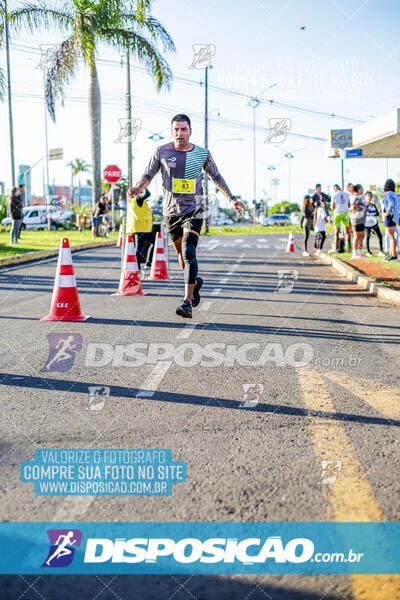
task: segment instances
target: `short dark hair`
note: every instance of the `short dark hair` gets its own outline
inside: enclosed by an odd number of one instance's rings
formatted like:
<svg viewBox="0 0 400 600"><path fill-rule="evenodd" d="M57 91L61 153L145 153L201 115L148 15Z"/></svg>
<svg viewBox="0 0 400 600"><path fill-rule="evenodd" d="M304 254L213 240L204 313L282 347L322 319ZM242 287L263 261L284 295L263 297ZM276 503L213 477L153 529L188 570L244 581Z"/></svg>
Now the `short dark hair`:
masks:
<svg viewBox="0 0 400 600"><path fill-rule="evenodd" d="M391 191L395 192L395 182L391 179L387 179L384 185L384 192Z"/></svg>
<svg viewBox="0 0 400 600"><path fill-rule="evenodd" d="M183 114L178 114L174 116L171 121L171 128L173 123L173 122L186 121L188 124L190 129L191 127L191 123L190 119L187 115Z"/></svg>
<svg viewBox="0 0 400 600"><path fill-rule="evenodd" d="M320 183L317 183L315 186L315 188L320 187L322 187Z"/></svg>
<svg viewBox="0 0 400 600"><path fill-rule="evenodd" d="M358 190L359 192L361 187L362 189L362 185L360 184L354 184L353 188L356 193L358 193Z"/></svg>
<svg viewBox="0 0 400 600"><path fill-rule="evenodd" d="M369 190L365 192L365 196L370 195L373 199L373 195L372 191Z"/></svg>

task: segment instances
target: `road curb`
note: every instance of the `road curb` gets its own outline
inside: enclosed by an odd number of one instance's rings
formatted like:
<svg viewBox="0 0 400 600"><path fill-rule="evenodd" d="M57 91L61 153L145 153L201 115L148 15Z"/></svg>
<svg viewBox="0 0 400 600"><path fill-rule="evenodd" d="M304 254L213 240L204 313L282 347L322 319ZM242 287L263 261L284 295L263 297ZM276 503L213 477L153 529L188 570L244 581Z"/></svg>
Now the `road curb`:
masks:
<svg viewBox="0 0 400 600"><path fill-rule="evenodd" d="M59 252L59 248L52 250L46 250L30 252L23 254L17 255L7 258L0 259L0 268L2 267L29 262L44 258L58 256ZM116 245L116 240L106 240L108 241L96 242L87 242L71 246L71 252L104 246Z"/></svg>
<svg viewBox="0 0 400 600"><path fill-rule="evenodd" d="M352 267L333 257L324 254L317 256L312 256L312 258L321 260L323 262L331 266L339 273L365 291L375 296L381 301L400 306L400 291L394 290L386 287L361 274Z"/></svg>

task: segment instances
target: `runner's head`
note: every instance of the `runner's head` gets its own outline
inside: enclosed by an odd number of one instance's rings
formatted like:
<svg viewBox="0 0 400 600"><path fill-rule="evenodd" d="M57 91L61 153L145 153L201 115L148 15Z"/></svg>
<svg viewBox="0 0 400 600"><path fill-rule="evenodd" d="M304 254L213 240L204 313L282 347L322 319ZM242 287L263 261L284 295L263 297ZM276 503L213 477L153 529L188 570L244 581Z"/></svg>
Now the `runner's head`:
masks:
<svg viewBox="0 0 400 600"><path fill-rule="evenodd" d="M348 183L347 185L347 189L350 194L353 194L354 192L354 185L352 183Z"/></svg>
<svg viewBox="0 0 400 600"><path fill-rule="evenodd" d="M312 201L312 197L308 194L304 196L303 206L309 205Z"/></svg>
<svg viewBox="0 0 400 600"><path fill-rule="evenodd" d="M340 187L338 184L334 184L334 185L333 187L336 192L340 191L341 188Z"/></svg>
<svg viewBox="0 0 400 600"><path fill-rule="evenodd" d="M384 186L384 192L391 191L395 192L395 182L391 179L387 179Z"/></svg>
<svg viewBox="0 0 400 600"><path fill-rule="evenodd" d="M357 195L361 196L363 193L363 186L360 184L355 184L354 187L354 191Z"/></svg>
<svg viewBox="0 0 400 600"><path fill-rule="evenodd" d="M316 191L316 192L319 196L321 193L321 184L317 183L315 187Z"/></svg>
<svg viewBox="0 0 400 600"><path fill-rule="evenodd" d="M365 198L368 203L372 203L374 199L371 191L367 191L365 194Z"/></svg>
<svg viewBox="0 0 400 600"><path fill-rule="evenodd" d="M189 139L192 132L190 119L187 115L183 114L176 114L173 118L171 122L171 130L174 144L177 149L183 149L187 147L189 143Z"/></svg>

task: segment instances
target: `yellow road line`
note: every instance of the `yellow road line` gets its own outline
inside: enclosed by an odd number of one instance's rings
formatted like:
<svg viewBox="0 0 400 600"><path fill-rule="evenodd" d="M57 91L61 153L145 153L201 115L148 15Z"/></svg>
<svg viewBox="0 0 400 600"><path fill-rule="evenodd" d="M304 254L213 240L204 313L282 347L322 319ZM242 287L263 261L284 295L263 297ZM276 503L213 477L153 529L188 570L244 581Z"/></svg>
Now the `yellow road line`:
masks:
<svg viewBox="0 0 400 600"><path fill-rule="evenodd" d="M346 522L377 522L385 520L380 508L375 498L363 468L357 459L355 449L346 433L342 422L328 418L309 416L308 423L316 456L319 461L326 460L341 461L342 467L334 483L321 486L327 506L327 521ZM384 575L351 575L354 600L394 600L400 597L400 577ZM335 414L335 408L324 380L318 372L308 367L297 368L297 373L304 405L307 410L312 410L328 412Z"/></svg>
<svg viewBox="0 0 400 600"><path fill-rule="evenodd" d="M393 387L381 384L371 380L359 379L355 379L341 373L335 372L329 372L326 377L348 390L352 393L389 418L394 419L400 419L400 394L399 390Z"/></svg>

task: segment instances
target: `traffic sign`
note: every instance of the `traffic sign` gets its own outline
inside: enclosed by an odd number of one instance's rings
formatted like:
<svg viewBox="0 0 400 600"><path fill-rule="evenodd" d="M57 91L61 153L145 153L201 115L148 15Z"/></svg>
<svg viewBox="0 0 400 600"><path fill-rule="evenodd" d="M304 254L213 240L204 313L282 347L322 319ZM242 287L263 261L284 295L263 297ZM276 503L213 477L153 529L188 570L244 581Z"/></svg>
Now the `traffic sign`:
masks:
<svg viewBox="0 0 400 600"><path fill-rule="evenodd" d="M353 149L345 150L345 157L346 159L351 158L359 158L363 156L363 152L362 148L355 148Z"/></svg>
<svg viewBox="0 0 400 600"><path fill-rule="evenodd" d="M116 183L121 179L122 173L119 167L115 165L108 165L104 170L104 179L109 183Z"/></svg>
<svg viewBox="0 0 400 600"><path fill-rule="evenodd" d="M336 129L331 131L331 148L344 148L352 146L352 129Z"/></svg>

